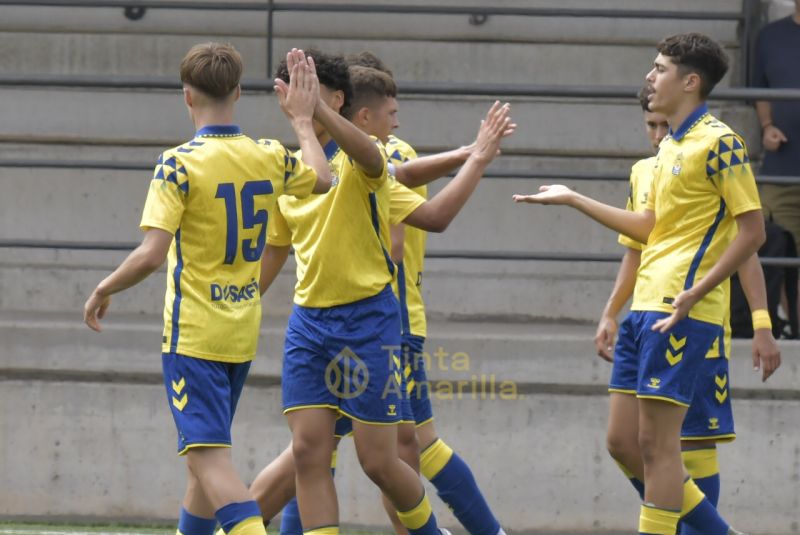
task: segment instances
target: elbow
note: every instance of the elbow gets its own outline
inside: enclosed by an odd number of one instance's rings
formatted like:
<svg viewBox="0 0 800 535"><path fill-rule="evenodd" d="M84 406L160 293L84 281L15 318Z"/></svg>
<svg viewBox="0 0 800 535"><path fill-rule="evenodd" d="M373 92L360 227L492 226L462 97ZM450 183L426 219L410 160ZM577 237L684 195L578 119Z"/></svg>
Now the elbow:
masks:
<svg viewBox="0 0 800 535"><path fill-rule="evenodd" d="M163 264L166 260L166 254L164 253L153 251L151 251L143 257L143 265L144 269L148 272L153 272L159 269Z"/></svg>
<svg viewBox="0 0 800 535"><path fill-rule="evenodd" d="M442 217L437 217L430 221L429 226L427 230L434 233L442 233L446 231L449 226L451 219Z"/></svg>
<svg viewBox="0 0 800 535"><path fill-rule="evenodd" d="M317 178L315 185L312 192L316 194L322 194L327 193L330 189L332 185L332 176L330 170L327 166L322 170L316 170Z"/></svg>
<svg viewBox="0 0 800 535"><path fill-rule="evenodd" d="M757 230L754 234L753 239L753 254L757 253L758 250L765 244L766 240L766 233L765 226L762 224L757 226Z"/></svg>

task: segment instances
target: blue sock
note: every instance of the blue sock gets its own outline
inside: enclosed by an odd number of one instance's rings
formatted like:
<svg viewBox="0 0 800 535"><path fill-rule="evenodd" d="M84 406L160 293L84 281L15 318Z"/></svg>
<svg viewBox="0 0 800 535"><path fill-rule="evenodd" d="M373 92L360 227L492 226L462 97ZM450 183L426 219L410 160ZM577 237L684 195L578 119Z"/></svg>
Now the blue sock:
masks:
<svg viewBox="0 0 800 535"><path fill-rule="evenodd" d="M247 502L231 503L219 509L215 512L215 516L220 525L225 533L229 533L236 525L249 518L262 516L259 508L257 504L253 499Z"/></svg>
<svg viewBox="0 0 800 535"><path fill-rule="evenodd" d="M303 528L301 522L297 500L296 498L292 498L292 500L283 507L281 514L280 535L303 535Z"/></svg>
<svg viewBox="0 0 800 535"><path fill-rule="evenodd" d="M479 489L473 474L467 464L442 441L438 440L423 451L420 459L421 472L435 487L440 498L447 504L464 528L472 535L496 535L500 529L500 524L493 514Z"/></svg>
<svg viewBox="0 0 800 535"><path fill-rule="evenodd" d="M207 519L195 516L185 510L185 508L181 507L178 525L178 531L183 535L213 535L216 528L217 522L216 518Z"/></svg>
<svg viewBox="0 0 800 535"><path fill-rule="evenodd" d="M684 484L682 514L680 520L683 525L691 529L704 535L727 535L730 527L720 515L714 506L702 492L693 480L689 477Z"/></svg>
<svg viewBox="0 0 800 535"><path fill-rule="evenodd" d="M707 502L709 502L715 509L718 503L720 491L720 477L718 473L709 477L695 479L694 481L700 489L705 494ZM679 531L680 535L703 535L703 532L695 529L690 526L682 519L679 525Z"/></svg>

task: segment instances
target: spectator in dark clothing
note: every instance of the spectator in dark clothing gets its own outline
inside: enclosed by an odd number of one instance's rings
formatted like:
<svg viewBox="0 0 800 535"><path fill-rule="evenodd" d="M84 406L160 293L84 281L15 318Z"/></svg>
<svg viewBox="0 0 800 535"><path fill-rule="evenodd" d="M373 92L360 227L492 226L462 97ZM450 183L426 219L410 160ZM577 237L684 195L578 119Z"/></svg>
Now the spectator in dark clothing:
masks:
<svg viewBox="0 0 800 535"><path fill-rule="evenodd" d="M795 13L791 16L772 22L763 28L757 39L754 69L754 86L761 88L789 88L800 89L800 0L795 0ZM762 141L764 148L763 163L759 174L800 177L800 100L788 101L760 101L755 104L762 130ZM790 231L795 238L795 242L800 244L800 185L761 185L761 200L766 216Z"/></svg>

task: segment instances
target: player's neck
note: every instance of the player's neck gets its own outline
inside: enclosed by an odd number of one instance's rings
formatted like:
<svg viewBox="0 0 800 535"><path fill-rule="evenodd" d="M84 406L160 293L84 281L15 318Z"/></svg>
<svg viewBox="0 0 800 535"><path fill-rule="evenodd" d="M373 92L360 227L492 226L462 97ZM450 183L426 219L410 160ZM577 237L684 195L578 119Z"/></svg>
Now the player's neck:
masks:
<svg viewBox="0 0 800 535"><path fill-rule="evenodd" d="M234 116L232 108L225 109L215 108L206 108L202 109L195 109L192 117L196 131L206 126L219 125L230 125L234 124Z"/></svg>
<svg viewBox="0 0 800 535"><path fill-rule="evenodd" d="M323 131L322 133L317 136L318 141L320 145L320 146L324 148L333 138L332 137L327 131Z"/></svg>
<svg viewBox="0 0 800 535"><path fill-rule="evenodd" d="M797 9L794 14L792 18L795 23L799 25L800 25L800 9Z"/></svg>
<svg viewBox="0 0 800 535"><path fill-rule="evenodd" d="M698 107L705 102L692 98L688 98L679 104L675 111L667 116L668 123L672 132L676 132L683 124L686 120Z"/></svg>

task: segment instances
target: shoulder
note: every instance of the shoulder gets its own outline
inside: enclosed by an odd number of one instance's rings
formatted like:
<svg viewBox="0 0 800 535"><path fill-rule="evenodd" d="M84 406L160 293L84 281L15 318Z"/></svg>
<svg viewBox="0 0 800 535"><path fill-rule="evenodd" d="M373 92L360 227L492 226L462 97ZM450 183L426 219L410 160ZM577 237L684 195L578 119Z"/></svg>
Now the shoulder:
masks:
<svg viewBox="0 0 800 535"><path fill-rule="evenodd" d="M282 144L279 140L273 139L262 138L255 141L254 142L257 147L261 150L270 153L283 154L288 152L286 148Z"/></svg>
<svg viewBox="0 0 800 535"><path fill-rule="evenodd" d="M415 149L408 143L392 135L389 138L385 146L388 157L390 161L402 163L417 156Z"/></svg>

